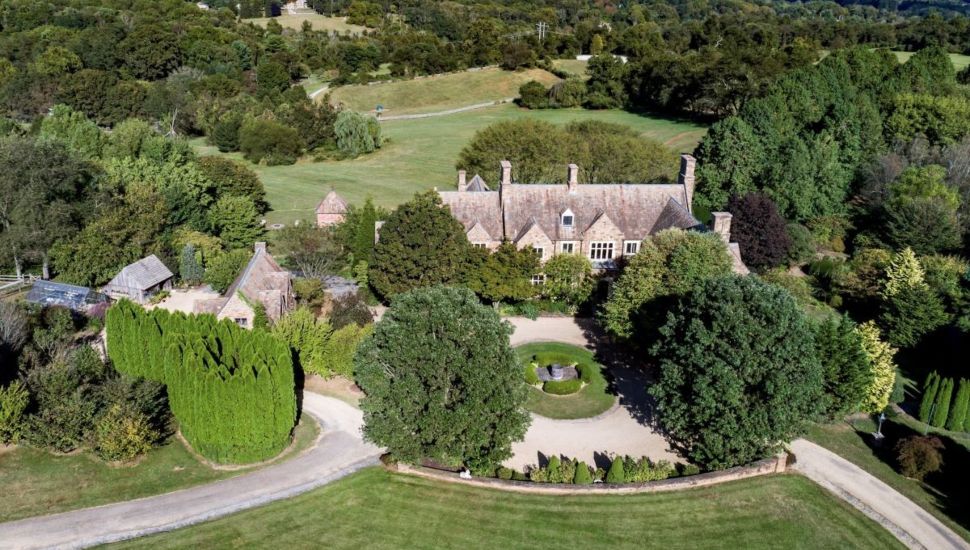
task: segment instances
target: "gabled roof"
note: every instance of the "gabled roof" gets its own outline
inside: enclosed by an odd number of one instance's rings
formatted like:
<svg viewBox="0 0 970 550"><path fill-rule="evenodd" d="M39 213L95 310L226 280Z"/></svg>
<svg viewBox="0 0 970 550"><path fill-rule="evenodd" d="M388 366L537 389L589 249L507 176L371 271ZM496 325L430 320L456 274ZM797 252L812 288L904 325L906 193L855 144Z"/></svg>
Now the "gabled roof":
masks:
<svg viewBox="0 0 970 550"><path fill-rule="evenodd" d="M675 228L684 229L691 229L706 228L706 226L696 219L682 204L671 198L665 206L650 233L654 234L665 229Z"/></svg>
<svg viewBox="0 0 970 550"><path fill-rule="evenodd" d="M318 205L315 212L318 214L341 214L346 213L348 205L346 201L338 194L334 191L332 189Z"/></svg>
<svg viewBox="0 0 970 550"><path fill-rule="evenodd" d="M490 189L481 177L477 173L470 181L467 185L466 190L468 192L485 192L490 191Z"/></svg>
<svg viewBox="0 0 970 550"><path fill-rule="evenodd" d="M116 289L128 289L147 290L173 277L173 273L153 254L123 268L108 284L105 288Z"/></svg>
<svg viewBox="0 0 970 550"><path fill-rule="evenodd" d="M238 293L242 293L250 301L262 303L265 307L268 315L273 319L278 318L283 309L283 302L289 290L289 273L281 267L265 249L265 243L257 243L255 253L242 271L234 281L225 294L226 299L230 299Z"/></svg>

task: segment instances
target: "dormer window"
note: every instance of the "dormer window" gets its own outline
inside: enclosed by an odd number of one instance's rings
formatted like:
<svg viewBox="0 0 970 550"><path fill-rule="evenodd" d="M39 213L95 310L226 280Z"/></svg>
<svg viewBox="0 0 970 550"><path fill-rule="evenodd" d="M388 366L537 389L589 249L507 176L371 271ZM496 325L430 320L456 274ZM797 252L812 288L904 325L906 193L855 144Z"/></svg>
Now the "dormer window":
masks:
<svg viewBox="0 0 970 550"><path fill-rule="evenodd" d="M574 221L574 216L571 210L567 210L561 214L561 224L563 227L572 228Z"/></svg>

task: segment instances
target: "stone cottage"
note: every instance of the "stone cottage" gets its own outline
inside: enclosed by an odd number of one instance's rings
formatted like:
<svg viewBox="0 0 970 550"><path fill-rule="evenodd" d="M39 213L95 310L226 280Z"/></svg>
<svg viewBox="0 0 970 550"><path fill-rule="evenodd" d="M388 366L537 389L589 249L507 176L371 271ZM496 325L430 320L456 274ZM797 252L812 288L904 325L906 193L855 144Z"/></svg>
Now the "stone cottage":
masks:
<svg viewBox="0 0 970 550"><path fill-rule="evenodd" d="M222 298L197 301L194 308L196 313L213 313L220 319L230 318L243 328L252 328L255 316L255 305L262 304L270 320L275 321L295 307L295 299L289 273L280 266L267 251L265 242L256 242L253 256Z"/></svg>
<svg viewBox="0 0 970 550"><path fill-rule="evenodd" d="M463 225L472 245L493 250L506 239L521 248L532 247L543 262L558 253L577 253L588 257L596 269L612 269L621 257L635 255L644 239L664 229L709 230L692 215L695 159L687 154L681 156L681 168L677 183L649 184L578 184L578 165L568 164L565 184L513 184L511 162L501 161L498 189L492 190L478 174L466 181L466 172L459 171L457 190L439 192L443 202ZM727 245L735 265L735 271L744 274L748 272L741 259L737 243L730 242L731 213L715 211L711 228Z"/></svg>
<svg viewBox="0 0 970 550"><path fill-rule="evenodd" d="M344 220L347 210L347 202L341 197L335 191L331 190L317 206L315 211L316 217L316 222L318 227L325 227L335 225L340 223Z"/></svg>

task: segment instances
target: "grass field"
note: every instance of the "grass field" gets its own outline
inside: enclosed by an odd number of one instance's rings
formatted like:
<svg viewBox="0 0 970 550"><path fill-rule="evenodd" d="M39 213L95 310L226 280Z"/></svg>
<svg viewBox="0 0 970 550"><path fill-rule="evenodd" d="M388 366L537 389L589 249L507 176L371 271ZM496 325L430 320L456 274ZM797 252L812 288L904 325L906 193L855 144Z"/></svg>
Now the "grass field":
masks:
<svg viewBox="0 0 970 550"><path fill-rule="evenodd" d="M827 425L815 425L807 434L808 439L832 451L860 467L885 483L940 520L966 540L970 541L970 511L949 504L947 496L928 484L904 477L897 472L888 461L888 455L892 455L891 443L887 444L890 448L882 450L882 457L866 443L876 428L875 423L871 421L858 421L854 426L844 422ZM912 433L891 420L884 425L883 431L889 436L901 430ZM961 483L947 488L962 495L965 488ZM965 464L951 464L945 460L943 467L964 468ZM953 519L962 515L963 519L962 523Z"/></svg>
<svg viewBox="0 0 970 550"><path fill-rule="evenodd" d="M574 59L559 59L557 60L553 60L554 67L576 76L584 77L585 78L589 76L586 73L588 62Z"/></svg>
<svg viewBox="0 0 970 550"><path fill-rule="evenodd" d="M387 116L435 112L516 97L520 86L531 80L537 80L547 85L557 82L558 78L545 70L535 69L512 72L494 68L485 69L369 85L340 86L331 91L331 101L336 104L342 104L351 109L362 112L373 111L379 103L383 106Z"/></svg>
<svg viewBox="0 0 970 550"><path fill-rule="evenodd" d="M259 548L398 549L402 548L471 549L479 548L518 549L662 548L669 549L744 548L881 549L902 548L889 532L804 478L794 475L778 475L729 483L716 487L650 495L574 496L537 496L486 490L454 484L444 484L372 468L305 495L196 526L119 545L130 548Z"/></svg>
<svg viewBox="0 0 970 550"><path fill-rule="evenodd" d="M314 12L312 13L303 13L292 15L284 14L274 18L282 27L286 29L301 30L303 21L310 21L313 30L320 31L329 31L344 34L349 31L352 34L359 34L366 30L367 27L349 24L346 21L346 17L328 17ZM265 27L270 18L255 18L243 20L246 22L250 22L260 26Z"/></svg>
<svg viewBox="0 0 970 550"><path fill-rule="evenodd" d="M560 419L575 419L592 417L607 411L616 400L615 396L607 392L607 383L601 372L598 376L594 376L592 381L575 394L563 396L550 395L535 387L530 387L526 409L545 417ZM569 356L572 361L586 364L602 370L602 366L594 361L593 353L583 348L566 344L542 342L522 345L515 350L521 364L527 367L533 355L541 353L554 353Z"/></svg>
<svg viewBox="0 0 970 550"><path fill-rule="evenodd" d="M560 124L575 120L592 119L629 125L646 137L656 139L679 151L691 151L707 129L701 124L638 115L619 110L591 111L579 109L531 111L507 104L453 115L412 120L389 121L382 123L386 142L381 150L354 160L315 162L308 159L289 166L252 166L263 181L272 210L267 216L268 223L290 223L298 219L309 219L316 205L332 187L351 203L360 203L370 194L379 205L392 207L407 200L416 192L433 188L453 189L456 179L455 162L460 151L477 130L497 121L529 117ZM221 154L198 138L194 143L200 154ZM482 174L488 183L494 183L496 174ZM232 158L241 158L237 153Z"/></svg>
<svg viewBox="0 0 970 550"><path fill-rule="evenodd" d="M58 456L36 449L21 447L0 453L0 485L5 489L0 500L0 522L128 500L172 491L237 475L247 470L228 471L212 469L198 461L178 440L173 439L168 444L150 451L132 467L111 467L88 453ZM317 422L302 422L296 429L296 442L282 459L293 455L311 444L319 432Z"/></svg>
<svg viewBox="0 0 970 550"><path fill-rule="evenodd" d="M951 53L950 58L956 71L960 71L970 65L970 55L966 55ZM916 53L914 52L893 51L899 61L904 63L910 59Z"/></svg>

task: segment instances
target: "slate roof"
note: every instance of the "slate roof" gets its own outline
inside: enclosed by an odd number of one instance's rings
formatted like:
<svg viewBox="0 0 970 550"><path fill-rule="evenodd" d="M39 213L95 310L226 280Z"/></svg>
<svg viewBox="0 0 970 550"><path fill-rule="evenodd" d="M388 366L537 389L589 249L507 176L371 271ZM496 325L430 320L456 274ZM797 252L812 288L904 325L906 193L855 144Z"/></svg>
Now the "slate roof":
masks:
<svg viewBox="0 0 970 550"><path fill-rule="evenodd" d="M684 229L703 226L687 209L688 200L686 186L679 184L578 184L571 189L565 184L510 184L500 191L450 191L440 192L443 202L468 231L479 222L494 240L508 239L514 241L535 224L553 241L583 239L585 231L601 216L606 216L629 239L642 239L661 230L674 227ZM560 222L561 214L568 209L574 214L573 228L563 227Z"/></svg>
<svg viewBox="0 0 970 550"><path fill-rule="evenodd" d="M226 297L232 297L239 291L248 299L262 303L271 319L278 319L286 309L288 293L290 288L289 273L280 266L270 254L266 251L264 243L257 243L256 251L241 273L236 278L225 294Z"/></svg>
<svg viewBox="0 0 970 550"><path fill-rule="evenodd" d="M348 205L344 199L332 189L317 206L315 212L318 214L339 214L346 213Z"/></svg>
<svg viewBox="0 0 970 550"><path fill-rule="evenodd" d="M173 273L153 254L125 267L106 285L105 289L119 290L135 289L145 291L173 277Z"/></svg>
<svg viewBox="0 0 970 550"><path fill-rule="evenodd" d="M477 174L468 182L466 190L470 192L479 192L490 191L490 189L481 177Z"/></svg>

